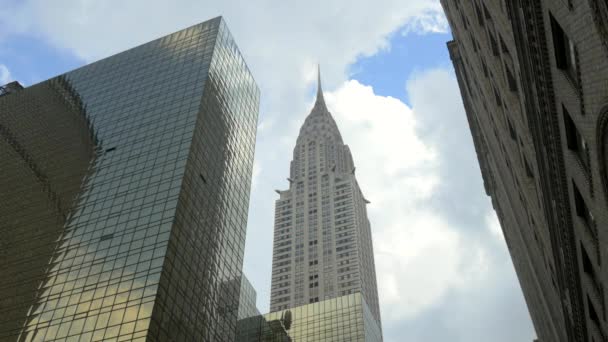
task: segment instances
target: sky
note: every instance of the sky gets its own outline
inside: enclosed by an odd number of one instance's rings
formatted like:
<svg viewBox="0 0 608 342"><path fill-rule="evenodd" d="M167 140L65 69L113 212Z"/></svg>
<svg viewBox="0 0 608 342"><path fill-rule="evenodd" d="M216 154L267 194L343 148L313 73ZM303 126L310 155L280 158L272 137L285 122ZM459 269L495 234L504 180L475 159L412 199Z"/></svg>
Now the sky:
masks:
<svg viewBox="0 0 608 342"><path fill-rule="evenodd" d="M0 85L15 79L27 86L142 43L222 14L262 91L244 267L244 272L257 290L259 310L266 312L269 306L275 190L288 188L289 165L299 128L314 103L316 66L320 62L326 102L354 156L359 184L370 203L368 209L372 230L384 336L387 342L533 341L535 334L496 216L486 195L455 76L445 43L452 37L438 0L380 0L372 1L322 0L295 1L177 0L104 0L0 0Z"/></svg>

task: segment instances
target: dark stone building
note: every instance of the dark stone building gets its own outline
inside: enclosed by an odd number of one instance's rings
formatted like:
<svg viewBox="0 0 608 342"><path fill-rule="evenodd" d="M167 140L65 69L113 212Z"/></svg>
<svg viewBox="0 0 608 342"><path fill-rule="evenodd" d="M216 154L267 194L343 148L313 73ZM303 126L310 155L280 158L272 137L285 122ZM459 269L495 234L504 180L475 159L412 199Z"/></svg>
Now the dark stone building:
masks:
<svg viewBox="0 0 608 342"><path fill-rule="evenodd" d="M259 100L259 90L223 20L218 17L24 89L14 83L0 88L0 308L0 341L88 341L115 340L160 341L235 341L238 305Z"/></svg>
<svg viewBox="0 0 608 342"><path fill-rule="evenodd" d="M454 65L486 188L498 215L538 337L538 341L607 341L605 295L608 231L608 176L606 166L608 133L608 3L598 0L549 0L535 1L513 0L442 0L455 39L448 46Z"/></svg>

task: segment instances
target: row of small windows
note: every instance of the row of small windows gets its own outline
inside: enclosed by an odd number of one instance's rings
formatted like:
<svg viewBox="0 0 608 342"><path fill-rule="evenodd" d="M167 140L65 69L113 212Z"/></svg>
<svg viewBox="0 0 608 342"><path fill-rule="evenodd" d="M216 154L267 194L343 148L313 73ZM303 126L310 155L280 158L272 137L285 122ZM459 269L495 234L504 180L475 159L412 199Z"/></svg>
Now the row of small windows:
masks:
<svg viewBox="0 0 608 342"><path fill-rule="evenodd" d="M347 223L351 223L353 222L353 218L351 218L353 217L342 220L336 220L335 224L336 226L342 224Z"/></svg>
<svg viewBox="0 0 608 342"><path fill-rule="evenodd" d="M289 272L291 269L291 267L285 267L281 268L272 268L275 269L277 274Z"/></svg>
<svg viewBox="0 0 608 342"><path fill-rule="evenodd" d="M290 282L283 282L279 283L274 283L272 287L273 289L277 288L286 287L290 285Z"/></svg>
<svg viewBox="0 0 608 342"><path fill-rule="evenodd" d="M335 204L336 212L342 206L346 206L351 204L353 200L349 199L341 202L336 202Z"/></svg>
<svg viewBox="0 0 608 342"><path fill-rule="evenodd" d="M350 249L353 247L351 245L347 245L345 246L337 247L336 250L336 252L339 252Z"/></svg>
<svg viewBox="0 0 608 342"><path fill-rule="evenodd" d="M350 194L346 194L344 195L338 196L334 198L334 201L338 202L339 201L349 198L350 198Z"/></svg>
<svg viewBox="0 0 608 342"><path fill-rule="evenodd" d="M288 289L283 289L278 291L277 291L272 294L278 296L280 295L289 294L290 290Z"/></svg>
<svg viewBox="0 0 608 342"><path fill-rule="evenodd" d="M276 244L275 243L275 248L278 247L286 246L291 244L291 241L283 241L281 242L280 242Z"/></svg>
<svg viewBox="0 0 608 342"><path fill-rule="evenodd" d="M352 273L348 274L342 275L338 277L338 280L343 280L350 279L352 277L356 278L357 277L357 273Z"/></svg>
<svg viewBox="0 0 608 342"><path fill-rule="evenodd" d="M289 275L280 275L282 276L275 277L274 276L273 281L279 281L287 279L291 278L290 277Z"/></svg>
<svg viewBox="0 0 608 342"><path fill-rule="evenodd" d="M342 283L338 286L341 288L353 286L357 286L358 285L358 281L356 280L352 280L354 281L344 282L346 283Z"/></svg>
<svg viewBox="0 0 608 342"><path fill-rule="evenodd" d="M339 240L336 241L336 245L352 242L354 241L354 238L352 237L348 238Z"/></svg>
<svg viewBox="0 0 608 342"><path fill-rule="evenodd" d="M484 20L488 20L491 24L487 28L486 32L489 40L491 49L493 56L498 57L500 56L500 52L502 51L504 59L503 63L503 67L505 71L507 85L509 90L516 93L518 90L517 80L507 60L511 60L511 55L507 46L502 36L496 33L493 25L491 16L487 10L486 5L482 3L484 15L481 14L481 10L477 2L475 2L476 10L480 25L484 27ZM483 72L485 77L490 77L490 75L486 64L482 58L481 63ZM480 49L477 42L471 33L470 37L472 41L475 53ZM502 102L496 90L494 90L498 106Z"/></svg>
<svg viewBox="0 0 608 342"><path fill-rule="evenodd" d="M277 298L273 301L276 303L286 302L289 301L290 297L288 296L283 297Z"/></svg>
<svg viewBox="0 0 608 342"><path fill-rule="evenodd" d="M286 234L290 233L290 229L278 229L275 231L275 235L280 236L284 234Z"/></svg>
<svg viewBox="0 0 608 342"><path fill-rule="evenodd" d="M290 251L292 250L291 246L287 247L278 249L275 249L274 253L277 254L278 254Z"/></svg>
<svg viewBox="0 0 608 342"><path fill-rule="evenodd" d="M285 235L287 236L280 236L275 238L275 242L278 241L287 240L291 238L291 236L289 235Z"/></svg>
<svg viewBox="0 0 608 342"><path fill-rule="evenodd" d="M346 217L351 217L353 214L353 212L345 212L347 213L337 214L335 217L335 219L338 219Z"/></svg>
<svg viewBox="0 0 608 342"><path fill-rule="evenodd" d="M292 216L285 216L287 217L277 218L275 221L275 223L280 224L287 221L291 221Z"/></svg>

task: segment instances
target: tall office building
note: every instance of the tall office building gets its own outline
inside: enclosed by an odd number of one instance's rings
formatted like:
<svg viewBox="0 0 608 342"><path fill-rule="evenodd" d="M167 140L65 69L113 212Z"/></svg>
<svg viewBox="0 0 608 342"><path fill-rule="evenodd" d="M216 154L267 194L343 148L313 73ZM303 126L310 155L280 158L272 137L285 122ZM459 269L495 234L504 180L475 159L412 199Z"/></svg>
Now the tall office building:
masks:
<svg viewBox="0 0 608 342"><path fill-rule="evenodd" d="M608 210L608 97L608 4L604 1L541 0L537 1L517 0L442 0L454 37L448 46L453 61L487 193L491 196L538 336L538 342L607 341L605 284L607 280Z"/></svg>
<svg viewBox="0 0 608 342"><path fill-rule="evenodd" d="M296 144L291 164L288 190L278 192L281 196L276 202L270 312L288 309L355 293L360 293L374 318L380 327L380 316L370 224L366 212L367 203L356 180L354 163L348 146L344 144L337 126L325 104L319 75L316 102L301 128Z"/></svg>
<svg viewBox="0 0 608 342"><path fill-rule="evenodd" d="M16 334L22 326L27 313L35 298L36 292L55 248L56 240L60 235L69 215L71 203L79 192L83 181L89 172L89 165L95 161L99 153L98 143L83 104L64 77L60 77L24 90L19 83L14 82L4 87L5 95L0 98L0 210L2 238L0 238L0 300L0 337Z"/></svg>
<svg viewBox="0 0 608 342"><path fill-rule="evenodd" d="M234 341L236 330L240 284L259 99L259 91L223 20L218 17L24 89L16 83L0 88L0 341L90 341L113 340L164 341Z"/></svg>

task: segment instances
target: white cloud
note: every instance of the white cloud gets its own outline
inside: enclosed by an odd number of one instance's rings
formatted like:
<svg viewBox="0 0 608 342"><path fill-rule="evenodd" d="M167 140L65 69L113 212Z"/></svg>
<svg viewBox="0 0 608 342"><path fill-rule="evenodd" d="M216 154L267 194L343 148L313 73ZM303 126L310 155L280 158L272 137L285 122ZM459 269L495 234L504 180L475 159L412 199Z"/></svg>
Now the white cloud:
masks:
<svg viewBox="0 0 608 342"><path fill-rule="evenodd" d="M254 161L252 173L252 180L251 187L252 191L255 191L257 186L262 169L259 162L255 161Z"/></svg>
<svg viewBox="0 0 608 342"><path fill-rule="evenodd" d="M396 321L402 319L409 319L439 302L447 291L461 282L461 276L458 271L463 258L459 236L437 215L427 211L408 211L401 213L390 212L390 226L376 227L375 246L377 272L383 317L385 321Z"/></svg>
<svg viewBox="0 0 608 342"><path fill-rule="evenodd" d="M12 77L10 73L8 68L5 65L1 64L0 65L0 85L3 85L12 81Z"/></svg>
<svg viewBox="0 0 608 342"><path fill-rule="evenodd" d="M415 19L410 21L402 31L403 36L411 33L423 34L430 33L445 33L449 31L449 25L444 15L435 11L429 11L423 14L422 14Z"/></svg>
<svg viewBox="0 0 608 342"><path fill-rule="evenodd" d="M415 130L415 117L411 109L397 98L374 95L372 87L363 85L354 79L345 83L334 92L327 93L325 97L329 107L337 121L345 142L350 146L357 169L357 173L362 189L372 203L371 208L379 208L414 200L428 196L438 181L437 175L432 172L437 163L436 152L417 137ZM402 199L394 202L395 197ZM371 189L382 190L371 192Z"/></svg>
<svg viewBox="0 0 608 342"><path fill-rule="evenodd" d="M526 309L505 247L501 229L488 199L485 195L468 133L468 128L455 77L444 68L423 70L412 76L406 87L413 108L397 99L374 94L373 89L353 80L345 82L333 92L327 92L325 98L341 130L345 143L350 145L357 168L358 180L367 198L373 202L368 206L373 232L380 300L387 340L401 335L397 327L433 312L442 313L441 320L459 310L466 314L464 321L471 317L483 318L489 323L500 322L498 317L478 317L474 308L465 310L445 304L467 302L492 312L492 304L476 304L478 293L483 289L485 296L502 296L488 289L498 282L506 280L512 281L508 287L511 301L499 304L506 314L517 312L521 318L516 322L523 330L513 335L531 334L529 319L524 313ZM465 325L458 330L458 340L472 340L468 336L487 336L485 331L471 329ZM466 193L453 191L462 189L446 182L464 183ZM462 168L461 161L472 167ZM446 332L428 335L450 335ZM468 181L475 176L476 182Z"/></svg>
<svg viewBox="0 0 608 342"><path fill-rule="evenodd" d="M441 218L424 210L417 210L418 205L431 196L439 181L437 170L437 152L420 140L416 132L415 112L398 99L374 94L372 87L363 85L353 79L345 83L334 92L327 93L325 97L329 107L339 126L345 142L351 149L357 170L358 180L367 198L373 202L368 206L374 237L378 283L384 320L394 320L414 315L436 302L456 278L456 272L459 261L457 235L449 230ZM427 272L433 268L438 272Z"/></svg>
<svg viewBox="0 0 608 342"><path fill-rule="evenodd" d="M487 226L490 231L495 238L500 241L504 241L504 235L496 214L493 210L492 212L487 214L486 218Z"/></svg>
<svg viewBox="0 0 608 342"><path fill-rule="evenodd" d="M357 177L364 193L372 202L368 207L374 238L377 272L384 321L396 321L413 317L441 302L443 296L450 290L465 287L471 282L486 276L488 269L486 252L477 245L465 246L466 240L442 212L433 212L429 204L435 197L441 181L439 170L442 157L434 147L420 137L417 131L417 120L428 112L419 113L398 99L374 94L372 87L363 85L354 79L346 82L335 91L325 93L326 101L339 126L346 144L350 146L357 168ZM455 79L444 79L445 71L432 69L416 75L415 92L435 92L437 88L425 87L419 90L418 85L441 82L442 92L454 91ZM445 104L458 107L460 103Z"/></svg>

